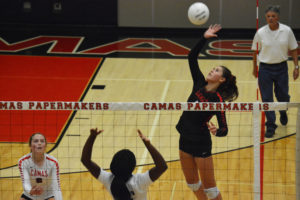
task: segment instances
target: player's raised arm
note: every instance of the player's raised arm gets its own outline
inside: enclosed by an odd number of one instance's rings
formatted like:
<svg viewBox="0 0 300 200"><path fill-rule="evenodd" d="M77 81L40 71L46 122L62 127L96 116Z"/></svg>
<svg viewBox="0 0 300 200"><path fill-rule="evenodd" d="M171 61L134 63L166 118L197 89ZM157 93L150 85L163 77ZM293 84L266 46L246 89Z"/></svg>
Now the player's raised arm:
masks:
<svg viewBox="0 0 300 200"><path fill-rule="evenodd" d="M103 130L99 130L96 128L90 130L90 135L87 140L83 148L81 159L81 161L86 168L88 169L95 178L98 178L100 173L100 167L95 163L91 160L92 152L93 145L96 138L99 134L103 132Z"/></svg>
<svg viewBox="0 0 300 200"><path fill-rule="evenodd" d="M155 165L149 172L149 175L152 181L154 181L158 179L167 169L168 167L164 159L157 149L151 144L149 139L146 136L145 137L139 129L138 132L139 135L146 147L149 152L150 153Z"/></svg>
<svg viewBox="0 0 300 200"><path fill-rule="evenodd" d="M220 29L221 31L221 25L215 24L217 25L212 25L208 28L200 39L196 44L191 50L188 56L189 65L191 74L193 81L194 84L193 89L194 91L194 88L200 85L201 86L205 85L205 78L199 67L198 60L198 56L201 51L204 47L207 41L207 39L215 37L217 37L217 33Z"/></svg>

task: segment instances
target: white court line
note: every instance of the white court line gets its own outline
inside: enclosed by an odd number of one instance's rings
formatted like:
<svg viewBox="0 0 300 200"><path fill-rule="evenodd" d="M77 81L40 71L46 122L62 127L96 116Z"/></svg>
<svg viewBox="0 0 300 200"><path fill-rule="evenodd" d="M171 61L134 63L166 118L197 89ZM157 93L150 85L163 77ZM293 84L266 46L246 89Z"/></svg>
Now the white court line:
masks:
<svg viewBox="0 0 300 200"><path fill-rule="evenodd" d="M176 181L175 181L173 186L171 195L170 200L173 200L174 195L176 186Z"/></svg>
<svg viewBox="0 0 300 200"><path fill-rule="evenodd" d="M150 135L149 133L148 137L150 140L150 142L155 132L156 127L158 123L160 115L160 111L157 111L151 128ZM160 101L160 102L164 102L169 88L170 82L168 79L165 84L164 91L163 89L162 95ZM148 154L149 154L147 149L145 148L141 159L140 162L142 165L145 164L146 159ZM137 173L141 173L143 168L144 167L139 167L139 170L138 168Z"/></svg>
<svg viewBox="0 0 300 200"><path fill-rule="evenodd" d="M245 182L229 181L231 180L225 181L227 180L220 180L219 179L218 184L225 184L229 185L227 184L234 185L253 185L253 183ZM271 185L276 186L278 187L283 185L285 186L292 187L290 186L295 186L295 184L291 183L287 184L289 183L264 183L264 185L273 186ZM186 181L187 180L177 180L174 182L178 182L186 185L187 188ZM159 180L160 183L170 183L171 178L170 180Z"/></svg>
<svg viewBox="0 0 300 200"><path fill-rule="evenodd" d="M102 79L100 80L109 81L135 81L152 82L159 82L172 81L177 82L175 81L180 82L190 82L193 80L174 80L158 79ZM249 81L241 81L237 80L237 83L257 83L257 80ZM298 81L290 81L289 84L300 84L300 82Z"/></svg>

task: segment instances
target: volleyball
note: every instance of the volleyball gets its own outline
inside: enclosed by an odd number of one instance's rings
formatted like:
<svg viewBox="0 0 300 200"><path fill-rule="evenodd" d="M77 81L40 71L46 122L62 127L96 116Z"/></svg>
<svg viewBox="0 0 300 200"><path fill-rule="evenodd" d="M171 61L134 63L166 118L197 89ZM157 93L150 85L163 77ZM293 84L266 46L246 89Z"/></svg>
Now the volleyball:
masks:
<svg viewBox="0 0 300 200"><path fill-rule="evenodd" d="M196 2L191 5L188 10L188 17L191 23L193 23L195 25L202 25L206 23L209 17L209 10L207 6L204 3L200 2Z"/></svg>

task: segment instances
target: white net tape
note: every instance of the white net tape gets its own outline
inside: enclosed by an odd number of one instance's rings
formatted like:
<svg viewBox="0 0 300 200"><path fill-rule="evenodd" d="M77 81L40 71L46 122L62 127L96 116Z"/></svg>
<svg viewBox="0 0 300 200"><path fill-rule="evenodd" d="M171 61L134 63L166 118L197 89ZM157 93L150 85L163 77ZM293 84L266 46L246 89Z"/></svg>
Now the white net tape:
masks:
<svg viewBox="0 0 300 200"><path fill-rule="evenodd" d="M120 110L130 110L134 111L145 110L145 111L168 110L172 111L175 110L200 111L222 111L220 110L229 111L253 111L254 105L258 105L258 110L262 111L281 110L287 110L288 106L297 106L297 104L279 103L216 103L212 102L202 103L171 102L166 103L152 102L63 102L29 101L18 102L12 101L0 101L0 110L109 110L113 111Z"/></svg>

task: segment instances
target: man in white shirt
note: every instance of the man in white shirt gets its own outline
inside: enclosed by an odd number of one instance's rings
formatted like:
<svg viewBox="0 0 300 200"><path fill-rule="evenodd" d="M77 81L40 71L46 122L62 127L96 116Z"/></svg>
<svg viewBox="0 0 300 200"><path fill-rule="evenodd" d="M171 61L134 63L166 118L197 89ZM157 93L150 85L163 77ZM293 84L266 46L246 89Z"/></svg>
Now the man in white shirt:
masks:
<svg viewBox="0 0 300 200"><path fill-rule="evenodd" d="M290 102L289 90L288 65L287 67L288 53L290 52L293 59L294 65L293 77L295 81L299 75L298 56L297 47L298 49L298 44L294 35L290 27L278 22L280 13L279 6L269 6L265 13L266 20L268 24L260 28L255 35L251 49L255 51L253 55L253 75L258 78L259 85L262 99L263 102L273 102L273 84L276 98L280 102ZM267 130L264 137L271 138L275 133L276 127L277 129L275 111L269 111L265 113L267 119L266 124ZM280 111L280 121L282 125L286 125L288 121L286 111ZM259 73L257 67L257 53L259 52L258 59L259 63Z"/></svg>

